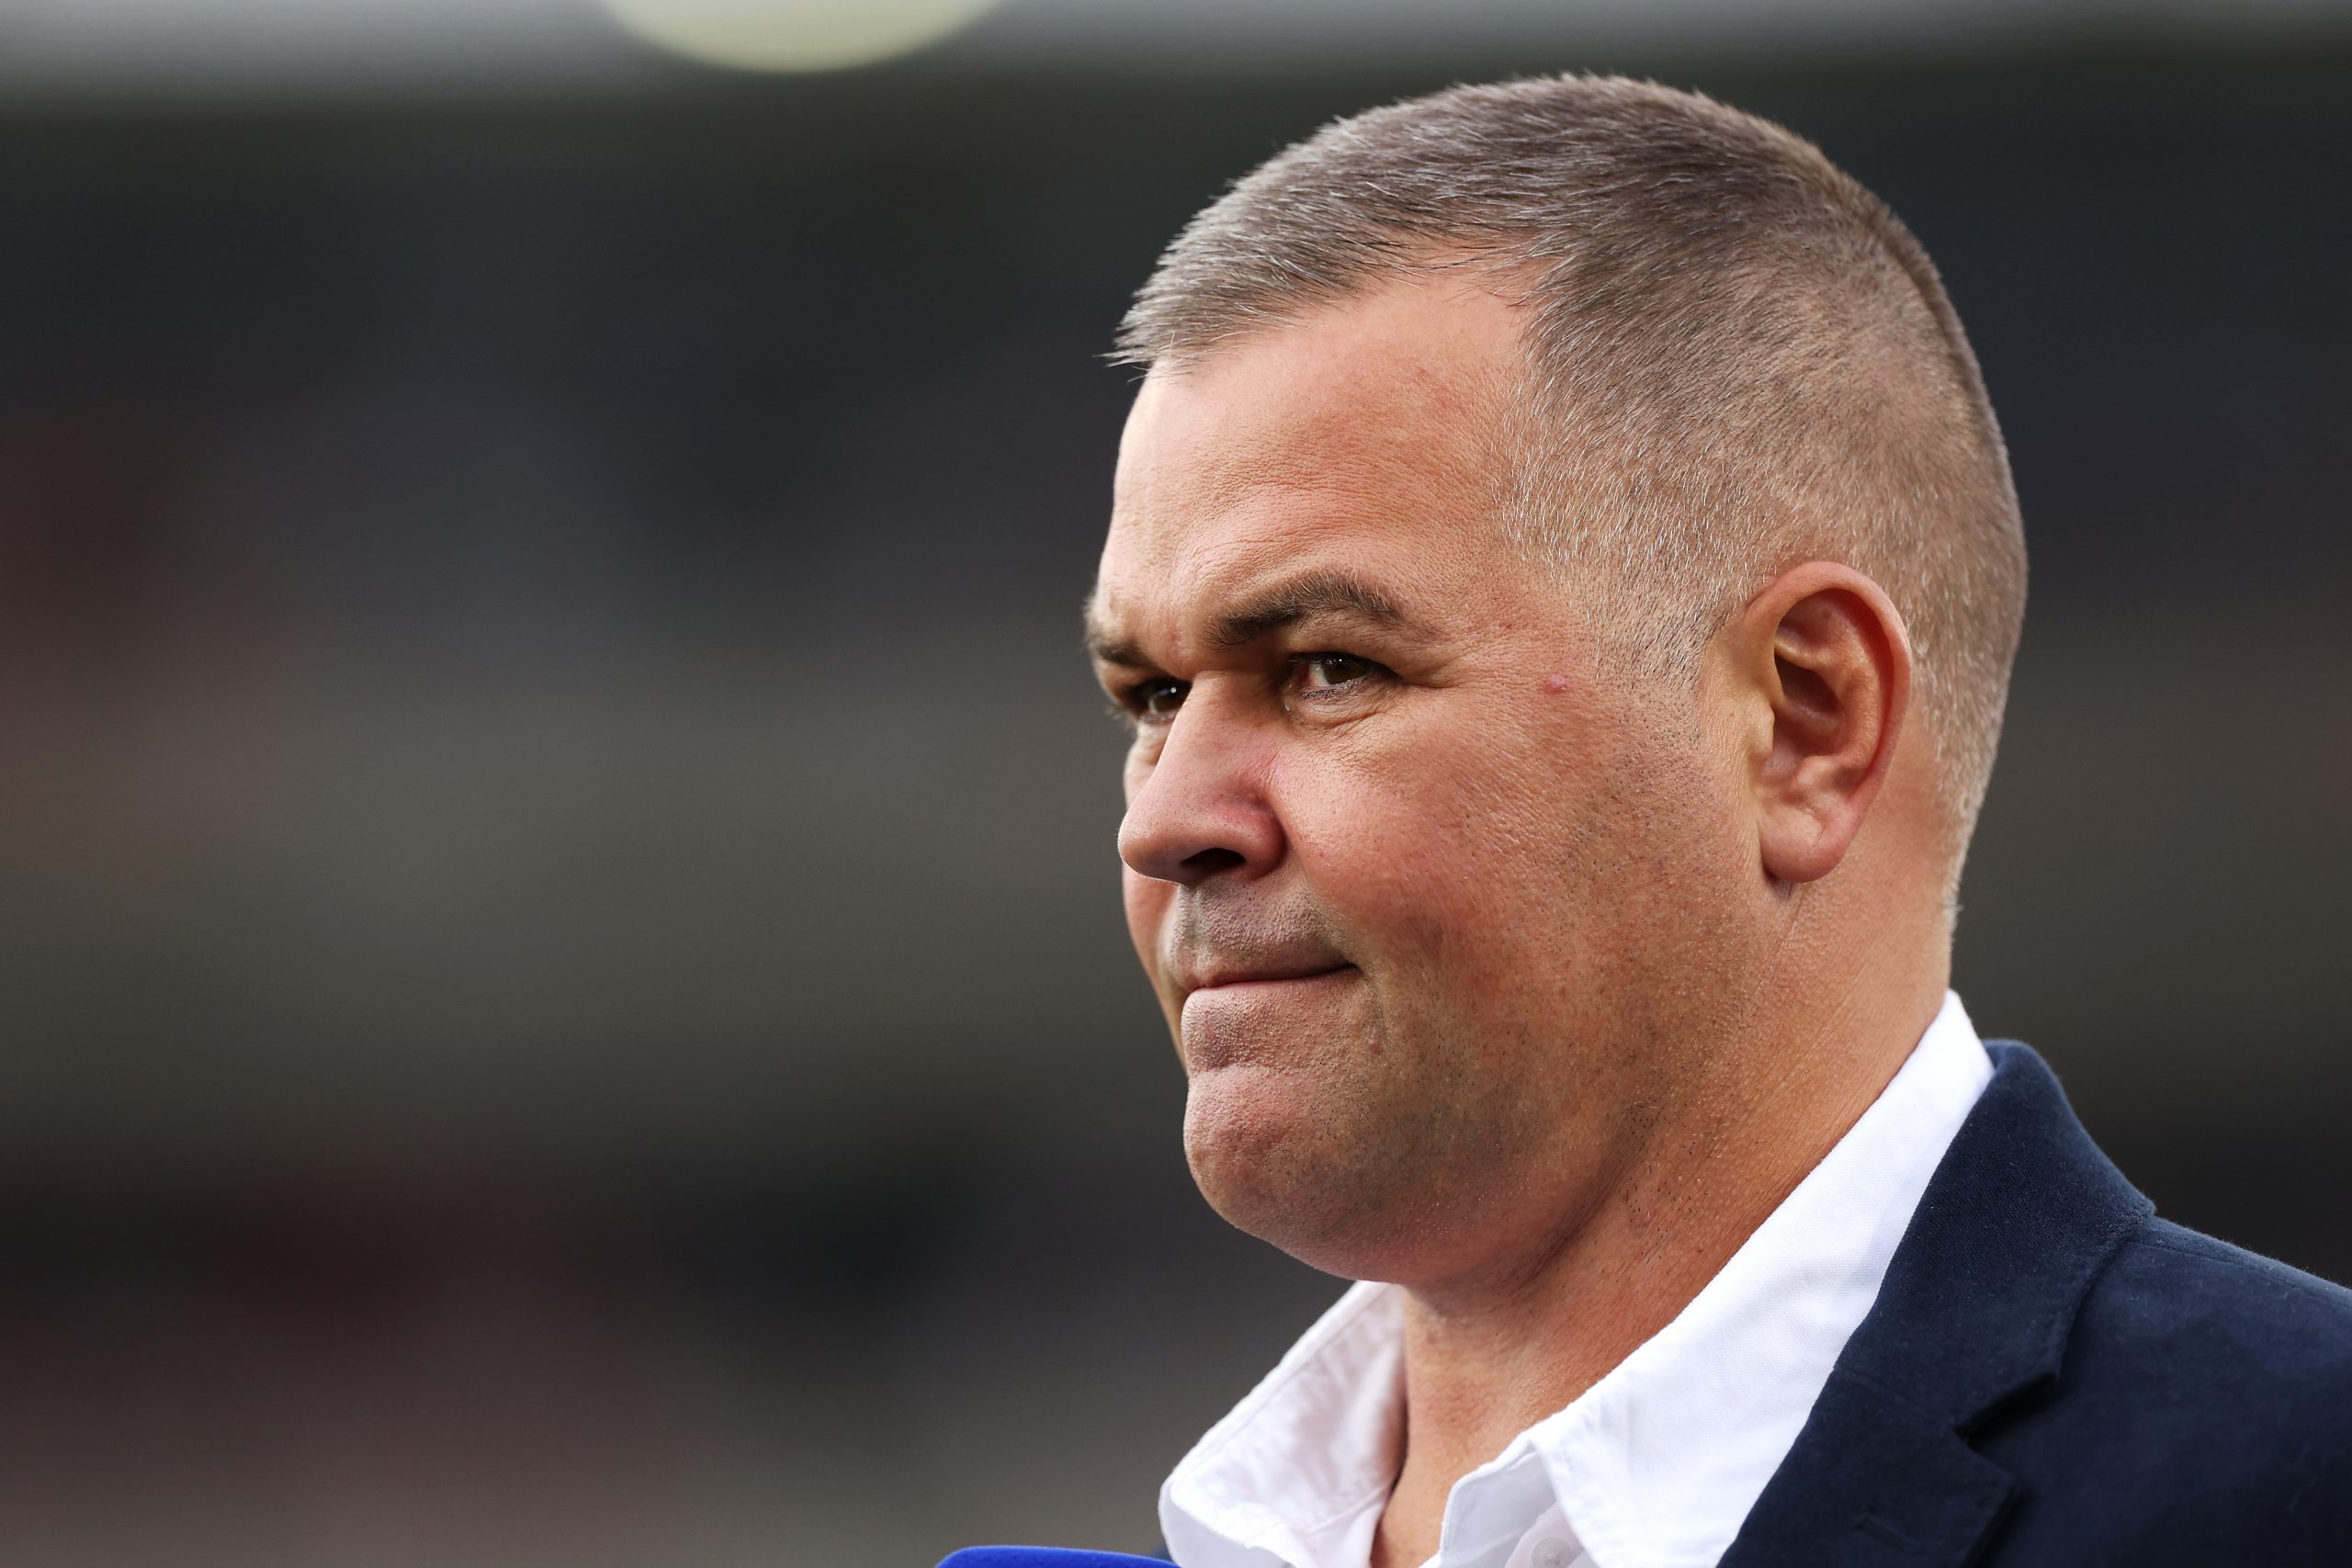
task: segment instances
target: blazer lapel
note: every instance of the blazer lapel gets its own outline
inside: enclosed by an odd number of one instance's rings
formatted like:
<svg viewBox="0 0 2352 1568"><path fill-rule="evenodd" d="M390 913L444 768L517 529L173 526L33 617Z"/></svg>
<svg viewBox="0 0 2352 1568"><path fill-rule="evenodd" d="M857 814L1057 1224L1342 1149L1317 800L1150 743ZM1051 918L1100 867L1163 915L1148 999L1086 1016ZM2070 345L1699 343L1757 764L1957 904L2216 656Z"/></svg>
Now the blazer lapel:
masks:
<svg viewBox="0 0 2352 1568"><path fill-rule="evenodd" d="M1805 1568L1862 1568L1866 1565L1956 1566L1966 1562L2008 1504L2015 1484L2007 1472L1980 1455L1948 1425L1866 1380L1841 1371L1833 1373L1797 1445L1751 1511L1720 1568L1802 1565Z"/></svg>
<svg viewBox="0 0 2352 1568"><path fill-rule="evenodd" d="M1960 1568L1987 1545L2017 1492L2016 1481L1970 1442L2027 1393L2055 1378L2079 1303L2099 1270L2152 1207L2089 1141L2045 1064L2022 1044L1992 1043L1995 1074L1930 1181L1870 1314L1854 1333L1792 1450L1758 1501L1719 1568L1860 1568L1875 1564Z"/></svg>

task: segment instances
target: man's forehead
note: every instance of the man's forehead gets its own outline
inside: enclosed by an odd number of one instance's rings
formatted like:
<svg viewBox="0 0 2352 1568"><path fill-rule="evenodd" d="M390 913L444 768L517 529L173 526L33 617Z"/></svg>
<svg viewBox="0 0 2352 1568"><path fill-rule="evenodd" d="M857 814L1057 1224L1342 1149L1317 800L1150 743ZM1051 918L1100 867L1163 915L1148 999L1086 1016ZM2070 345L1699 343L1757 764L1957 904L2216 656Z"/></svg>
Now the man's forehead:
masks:
<svg viewBox="0 0 2352 1568"><path fill-rule="evenodd" d="M1382 290L1221 348L1201 363L1151 374L1139 394L1122 446L1112 523L1090 621L1121 623L1181 586L1239 585L1296 553L1360 546L1461 545L1461 530L1490 515L1499 483L1498 419L1517 371L1516 324L1505 303L1483 290L1446 278Z"/></svg>
<svg viewBox="0 0 2352 1568"><path fill-rule="evenodd" d="M1409 620L1399 606L1414 575L1409 553L1365 548L1363 532L1352 525L1359 509L1353 495L1268 484L1238 491L1212 530L1199 531L1191 548L1176 553L1122 553L1114 542L1085 610L1087 639L1097 654L1119 662L1148 662L1135 655L1147 642L1179 641L1188 629L1216 640L1221 626L1269 614L1270 604L1295 606L1281 621L1338 611L1396 625Z"/></svg>
<svg viewBox="0 0 2352 1568"><path fill-rule="evenodd" d="M1122 441L1114 506L1125 510L1167 499L1160 492L1178 482L1186 504L1216 506L1259 484L1323 487L1381 469L1459 469L1446 477L1475 481L1484 477L1497 419L1521 369L1517 317L1510 303L1464 276L1406 278L1316 309L1300 319L1221 345L1197 361L1157 368L1145 379Z"/></svg>

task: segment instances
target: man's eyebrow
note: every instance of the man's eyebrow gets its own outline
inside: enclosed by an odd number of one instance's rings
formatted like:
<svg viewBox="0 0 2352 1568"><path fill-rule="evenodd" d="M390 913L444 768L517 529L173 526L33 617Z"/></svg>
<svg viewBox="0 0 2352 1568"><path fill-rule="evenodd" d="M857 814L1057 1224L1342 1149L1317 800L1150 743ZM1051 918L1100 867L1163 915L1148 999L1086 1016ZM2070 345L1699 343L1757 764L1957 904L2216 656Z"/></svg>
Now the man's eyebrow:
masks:
<svg viewBox="0 0 2352 1568"><path fill-rule="evenodd" d="M1114 627L1099 600L1090 600L1083 610L1084 645L1091 658L1099 663L1140 668L1150 666L1151 661L1144 653L1138 642Z"/></svg>
<svg viewBox="0 0 2352 1568"><path fill-rule="evenodd" d="M1215 621L1210 639L1219 647L1238 648L1294 624L1319 615L1345 613L1386 627L1410 630L1416 624L1394 597L1378 588L1337 570L1320 569L1275 583ZM1092 659L1103 664L1144 668L1155 663L1137 640L1118 629L1098 601L1089 603L1085 612L1085 646Z"/></svg>
<svg viewBox="0 0 2352 1568"><path fill-rule="evenodd" d="M1346 614L1391 628L1410 628L1413 623L1398 603L1385 592L1340 571L1325 569L1309 571L1272 586L1216 621L1212 639L1222 647L1239 647L1304 620L1323 615Z"/></svg>

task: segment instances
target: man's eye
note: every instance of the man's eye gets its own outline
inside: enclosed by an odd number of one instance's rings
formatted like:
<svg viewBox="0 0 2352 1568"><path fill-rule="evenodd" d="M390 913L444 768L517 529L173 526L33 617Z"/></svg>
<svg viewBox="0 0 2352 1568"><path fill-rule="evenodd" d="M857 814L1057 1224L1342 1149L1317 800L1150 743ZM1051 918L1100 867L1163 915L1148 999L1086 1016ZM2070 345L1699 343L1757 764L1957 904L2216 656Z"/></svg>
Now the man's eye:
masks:
<svg viewBox="0 0 2352 1568"><path fill-rule="evenodd" d="M1368 660L1341 653L1317 653L1299 656L1298 662L1302 685L1308 690L1329 690L1348 685L1375 672L1380 667Z"/></svg>
<svg viewBox="0 0 2352 1568"><path fill-rule="evenodd" d="M1182 705L1188 688L1187 683L1171 678L1159 678L1142 682L1131 689L1129 701L1133 710L1142 717L1161 718L1172 716Z"/></svg>

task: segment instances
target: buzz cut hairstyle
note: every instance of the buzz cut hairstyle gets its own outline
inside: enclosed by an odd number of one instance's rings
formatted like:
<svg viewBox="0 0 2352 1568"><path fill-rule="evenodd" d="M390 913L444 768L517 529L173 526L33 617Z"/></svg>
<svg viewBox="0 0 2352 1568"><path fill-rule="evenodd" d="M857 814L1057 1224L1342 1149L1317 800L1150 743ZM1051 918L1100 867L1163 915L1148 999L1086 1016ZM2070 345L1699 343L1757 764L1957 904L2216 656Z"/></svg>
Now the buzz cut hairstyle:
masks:
<svg viewBox="0 0 2352 1568"><path fill-rule="evenodd" d="M1498 502L1503 527L1538 561L1572 574L1604 652L1660 679L1694 673L1705 641L1779 572L1810 558L1844 561L1880 583L1905 619L1916 655L1912 708L1933 744L1952 891L1992 768L2026 597L2024 537L2006 451L1973 351L1928 254L1889 208L1796 134L1702 96L1619 76L1565 75L1454 88L1336 120L1238 181L1172 241L1121 324L1114 361L1177 375L1230 344L1398 280L1467 267L1521 310L1524 367L1511 409Z"/></svg>

